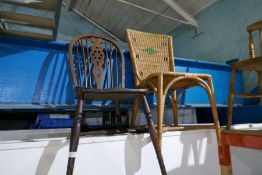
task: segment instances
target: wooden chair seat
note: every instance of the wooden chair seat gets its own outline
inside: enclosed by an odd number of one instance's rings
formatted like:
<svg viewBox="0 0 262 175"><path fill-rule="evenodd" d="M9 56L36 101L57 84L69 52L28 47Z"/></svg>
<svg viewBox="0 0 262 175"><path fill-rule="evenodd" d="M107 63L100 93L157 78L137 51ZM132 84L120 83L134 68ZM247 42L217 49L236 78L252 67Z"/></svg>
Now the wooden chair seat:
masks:
<svg viewBox="0 0 262 175"><path fill-rule="evenodd" d="M233 63L232 62L231 68L233 69L245 71L262 71L262 56L258 57L256 57L251 59L240 61Z"/></svg>
<svg viewBox="0 0 262 175"><path fill-rule="evenodd" d="M77 97L87 100L125 100L132 99L138 97L139 97L142 95L147 95L149 91L148 89L138 89L120 88L101 89L94 89L78 87L75 89Z"/></svg>
<svg viewBox="0 0 262 175"><path fill-rule="evenodd" d="M165 77L177 78L178 77L197 77L207 79L207 78L211 78L211 75L207 74L192 73L178 72L155 72L157 73L153 73L149 75L146 79L151 79L152 77L156 77L160 75L164 76Z"/></svg>

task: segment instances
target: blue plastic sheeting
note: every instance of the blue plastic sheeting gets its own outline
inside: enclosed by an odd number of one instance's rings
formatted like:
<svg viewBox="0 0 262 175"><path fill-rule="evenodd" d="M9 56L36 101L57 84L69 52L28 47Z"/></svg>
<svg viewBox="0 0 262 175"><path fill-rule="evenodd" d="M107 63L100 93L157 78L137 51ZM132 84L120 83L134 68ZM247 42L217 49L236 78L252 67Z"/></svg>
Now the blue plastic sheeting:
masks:
<svg viewBox="0 0 262 175"><path fill-rule="evenodd" d="M35 129L44 128L46 129L51 128L71 128L73 124L73 120L69 115L65 115L61 117L61 115L57 117L54 115L53 117L52 114L47 114L43 113L42 115L41 113L37 115L37 119L35 124L31 127Z"/></svg>
<svg viewBox="0 0 262 175"><path fill-rule="evenodd" d="M21 45L17 45L0 43L1 50L0 53L0 103L19 103L32 104L30 103L39 104L49 104L74 103L74 93L71 81L69 71L67 53L66 49L62 50L56 50L34 46L34 42L31 46Z"/></svg>
<svg viewBox="0 0 262 175"><path fill-rule="evenodd" d="M32 40L0 36L0 104L7 104L75 104L74 92L70 76L67 52L67 44L62 43L38 41ZM177 58L175 59L176 71L179 72L206 73L212 75L215 91L216 100L218 104L227 104L230 71L230 67L227 65ZM196 87L189 90L182 96L180 103L200 104L208 104L209 102L206 93L200 87ZM126 87L134 87L133 73L129 53L125 51L126 67ZM237 91L243 91L243 85L241 73L237 73ZM151 96L150 103L156 103L156 99ZM235 103L242 103L243 101L239 100Z"/></svg>

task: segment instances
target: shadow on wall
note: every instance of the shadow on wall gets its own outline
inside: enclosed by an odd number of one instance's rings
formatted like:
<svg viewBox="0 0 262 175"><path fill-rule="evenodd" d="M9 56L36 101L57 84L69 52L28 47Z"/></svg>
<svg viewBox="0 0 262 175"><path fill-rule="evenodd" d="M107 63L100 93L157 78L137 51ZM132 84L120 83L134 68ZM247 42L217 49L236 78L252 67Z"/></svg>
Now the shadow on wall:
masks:
<svg viewBox="0 0 262 175"><path fill-rule="evenodd" d="M46 175L48 174L50 169L51 169L53 163L59 150L68 145L68 141L64 142L61 140L53 140L49 141L49 142L47 146L46 145L42 153L41 157L37 166L36 173L36 175Z"/></svg>
<svg viewBox="0 0 262 175"><path fill-rule="evenodd" d="M141 134L137 135L128 135L125 144L125 167L126 175L135 175L139 170L141 167L141 156L142 149L145 145L150 144L152 144L150 137L148 137L145 139L144 140L144 136Z"/></svg>
<svg viewBox="0 0 262 175"><path fill-rule="evenodd" d="M58 104L65 103L70 104L74 103L74 93L71 78L68 58L66 54L62 55L54 51L51 51L47 56L44 61L41 67L37 80L33 96L32 103L35 104L42 104L40 103L49 104Z"/></svg>
<svg viewBox="0 0 262 175"><path fill-rule="evenodd" d="M181 132L180 140L180 144L174 144L173 150L164 146L163 149L167 149L170 151L164 155L164 159L166 155L166 160L174 160L170 162L166 162L166 164L179 165L177 168L168 171L168 175L189 174L207 174L218 175L220 174L218 156L214 156L214 149L218 150L210 145L217 146L215 138L211 140L210 134L212 133L207 133L207 135L200 134L196 135L192 135L186 134L188 132ZM181 145L182 147L178 146Z"/></svg>

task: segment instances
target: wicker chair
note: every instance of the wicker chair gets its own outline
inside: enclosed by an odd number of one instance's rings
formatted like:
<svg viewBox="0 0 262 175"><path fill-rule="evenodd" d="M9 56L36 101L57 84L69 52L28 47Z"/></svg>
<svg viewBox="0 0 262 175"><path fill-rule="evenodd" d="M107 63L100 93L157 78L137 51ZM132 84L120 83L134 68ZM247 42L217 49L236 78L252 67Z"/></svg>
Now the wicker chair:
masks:
<svg viewBox="0 0 262 175"><path fill-rule="evenodd" d="M262 21L258 21L258 22L252 24L247 27L247 31L249 34L249 49L250 59L237 62L236 62L231 65L231 73L230 86L230 90L228 100L228 104L227 125L227 129L231 129L233 112L234 100L235 97L240 98L260 98L260 104L262 104ZM235 85L235 77L236 71L256 71L258 74L258 80L259 92L255 94L248 94L250 93L244 94L236 94L234 93ZM255 49L253 37L253 33L255 32L257 31L259 35L260 51L260 56L256 57L255 54Z"/></svg>
<svg viewBox="0 0 262 175"><path fill-rule="evenodd" d="M120 107L118 101L119 100L125 100L134 98L138 98L142 100L144 105L144 111L146 116L151 139L156 152L162 174L166 175L166 171L157 137L157 133L153 124L149 107L145 96L147 95L148 91L147 89L129 89L125 88L125 74L124 57L121 48L113 41L107 38L93 35L82 34L74 38L69 45L68 52L69 50L69 58L71 73L77 101L77 109L74 118L74 123L71 132L68 163L67 170L67 175L72 175L74 166L75 158L79 141L80 131L80 124L83 112L83 105L85 100L111 100L115 102L116 114L121 125Z"/></svg>
<svg viewBox="0 0 262 175"><path fill-rule="evenodd" d="M220 131L220 126L218 118L217 109L215 101L213 85L211 76L207 74L179 73L175 73L173 50L172 37L170 36L147 33L142 32L129 29L126 29L126 33L133 67L135 76L135 81L136 87L141 88L147 88L153 91L157 98L157 124L158 138L161 146L162 140L162 128L164 109L165 99L169 90L173 94L171 98L172 100L174 123L176 127L178 125L177 108L179 98L185 89L195 86L199 86L203 87L206 91L209 97L213 116L214 124L216 131L217 138L219 146L221 144ZM137 114L140 101L137 97L134 101L134 109L131 121L131 126L134 126ZM177 93L177 89L181 89L180 93Z"/></svg>

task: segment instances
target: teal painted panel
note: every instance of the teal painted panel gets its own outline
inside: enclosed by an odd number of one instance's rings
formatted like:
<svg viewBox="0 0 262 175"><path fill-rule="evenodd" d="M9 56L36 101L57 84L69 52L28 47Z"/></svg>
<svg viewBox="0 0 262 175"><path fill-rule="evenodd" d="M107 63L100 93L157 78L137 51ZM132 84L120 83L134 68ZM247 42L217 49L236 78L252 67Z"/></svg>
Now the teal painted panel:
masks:
<svg viewBox="0 0 262 175"><path fill-rule="evenodd" d="M222 1L218 1L207 8L196 16L199 26L198 30L200 34L202 32L204 33L194 38L195 33L195 29L182 26L169 33L169 34L174 36L174 52L176 57L191 58L199 60L207 60L212 62L223 63L234 58L245 59L249 58L248 47L248 34L246 31L246 26L262 19L262 4L261 0L224 0ZM258 85L254 82L257 82L256 77L249 73L245 74L244 73L245 89L248 93ZM259 49L257 49L257 56L259 53ZM259 48L258 43L255 48ZM258 41L257 36L255 41Z"/></svg>

